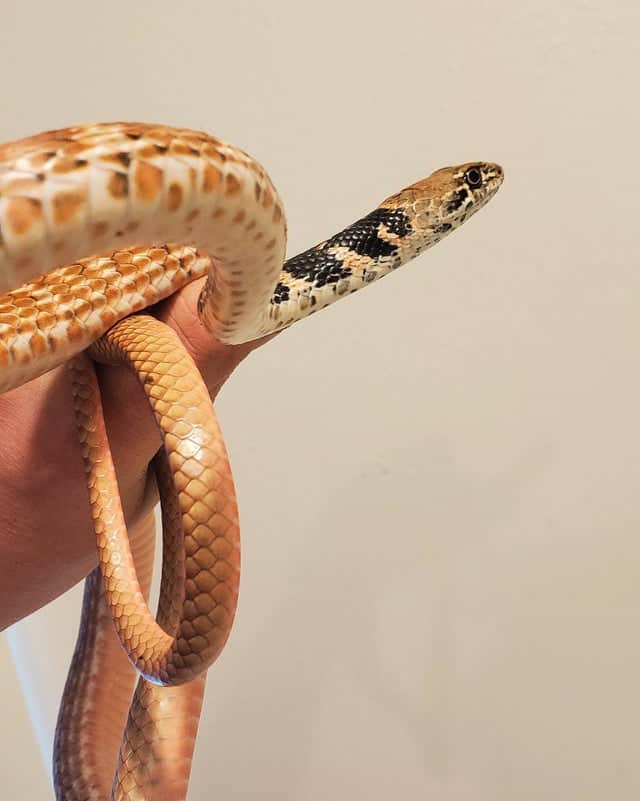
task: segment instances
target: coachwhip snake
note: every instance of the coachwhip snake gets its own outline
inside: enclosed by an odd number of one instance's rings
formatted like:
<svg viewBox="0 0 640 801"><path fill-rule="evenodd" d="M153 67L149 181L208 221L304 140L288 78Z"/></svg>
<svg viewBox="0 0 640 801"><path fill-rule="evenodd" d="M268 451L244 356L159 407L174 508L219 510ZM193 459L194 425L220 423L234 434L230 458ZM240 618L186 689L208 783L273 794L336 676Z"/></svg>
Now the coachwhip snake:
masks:
<svg viewBox="0 0 640 801"><path fill-rule="evenodd" d="M140 313L197 277L209 276L197 305L203 325L222 343L242 343L278 331L396 269L457 228L495 194L503 180L501 167L481 161L440 170L385 200L374 211L319 245L284 262L286 227L281 200L263 168L243 151L203 133L157 125L115 123L76 127L46 133L0 147L0 293L0 392L8 391L67 361L71 372L74 404L101 564L87 579L80 631L61 706L54 749L54 781L59 801L179 801L186 793L206 671L223 647L232 625L238 593L239 545L236 501L225 449L204 383L173 332L151 316ZM98 361L129 365L144 387L165 445L152 462L162 502L164 554L157 622L146 604L151 572L153 530L145 531L129 546L102 417L99 391L89 356ZM131 702L134 670L140 677Z"/></svg>

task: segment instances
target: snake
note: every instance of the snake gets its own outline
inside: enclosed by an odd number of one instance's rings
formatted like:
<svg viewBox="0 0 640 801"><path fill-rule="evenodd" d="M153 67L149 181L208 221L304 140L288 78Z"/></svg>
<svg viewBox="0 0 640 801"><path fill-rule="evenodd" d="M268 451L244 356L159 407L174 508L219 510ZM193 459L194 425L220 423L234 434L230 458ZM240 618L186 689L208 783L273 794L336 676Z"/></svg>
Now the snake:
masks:
<svg viewBox="0 0 640 801"><path fill-rule="evenodd" d="M226 448L206 386L176 333L153 316L154 306L195 279L207 277L197 303L200 322L220 343L239 344L274 334L392 272L457 229L494 196L504 179L500 165L479 161L444 168L388 197L369 213L312 248L285 260L287 229L283 204L266 170L245 151L204 132L157 124L117 122L91 124L50 131L0 146L0 393L7 392L62 364L67 366L100 564L86 579L79 632L60 708L54 743L53 777L57 801L174 801L185 800L207 671L223 649L233 624L238 595L240 568L238 508ZM134 372L147 396L164 444L151 463L162 505L163 567L156 615L148 607L154 535L151 521L127 533L105 426L94 362L120 365Z"/></svg>

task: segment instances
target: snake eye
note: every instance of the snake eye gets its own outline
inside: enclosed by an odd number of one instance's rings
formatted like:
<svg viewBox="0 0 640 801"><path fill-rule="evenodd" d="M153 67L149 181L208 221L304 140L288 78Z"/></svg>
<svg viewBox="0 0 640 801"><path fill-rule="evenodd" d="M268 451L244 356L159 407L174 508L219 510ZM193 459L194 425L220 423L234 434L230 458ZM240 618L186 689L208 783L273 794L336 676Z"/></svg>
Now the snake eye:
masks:
<svg viewBox="0 0 640 801"><path fill-rule="evenodd" d="M482 185L482 174L480 170L475 167L471 167L464 173L464 178L469 187L476 189Z"/></svg>

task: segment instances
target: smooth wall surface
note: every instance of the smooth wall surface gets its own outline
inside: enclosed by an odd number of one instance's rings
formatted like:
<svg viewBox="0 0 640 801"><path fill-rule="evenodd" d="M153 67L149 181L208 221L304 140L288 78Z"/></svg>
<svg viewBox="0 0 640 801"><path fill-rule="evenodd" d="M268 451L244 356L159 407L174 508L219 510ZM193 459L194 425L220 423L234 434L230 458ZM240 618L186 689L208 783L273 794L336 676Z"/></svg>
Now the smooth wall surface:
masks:
<svg viewBox="0 0 640 801"><path fill-rule="evenodd" d="M637 243L639 198L638 4L578 0L358 3L73 2L7 5L2 16L2 140L93 120L135 119L205 128L251 151L268 167L289 209L290 254L308 247L369 210L384 197L442 165L478 158L502 162L506 183L491 205L451 238L401 272L295 328L252 357L229 382L218 403L235 469L243 521L244 569L239 618L228 648L211 673L191 789L191 800L506 801L631 801L640 797L640 274ZM45 752L75 632L79 592L44 610L11 635ZM53 797L7 647L0 648L0 784L4 798L44 801Z"/></svg>

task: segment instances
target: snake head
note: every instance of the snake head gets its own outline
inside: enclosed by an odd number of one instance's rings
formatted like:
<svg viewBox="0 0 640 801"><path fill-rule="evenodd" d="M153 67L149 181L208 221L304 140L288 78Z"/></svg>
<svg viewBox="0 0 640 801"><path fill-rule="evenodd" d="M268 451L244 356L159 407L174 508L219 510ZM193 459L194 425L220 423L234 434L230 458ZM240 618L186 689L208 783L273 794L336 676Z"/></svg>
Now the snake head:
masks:
<svg viewBox="0 0 640 801"><path fill-rule="evenodd" d="M431 175L426 181L427 186L431 191L432 204L431 209L440 219L440 224L454 228L461 224L470 216L485 205L495 194L502 184L504 175L502 167L497 164L485 162L470 162L458 166L441 169Z"/></svg>
<svg viewBox="0 0 640 801"><path fill-rule="evenodd" d="M439 169L428 177L411 185L401 192L386 201L384 205L400 206L412 210L414 229L429 238L434 234L441 236L455 229L490 200L498 190L503 181L503 170L499 165L487 162L469 162L461 165Z"/></svg>
<svg viewBox="0 0 640 801"><path fill-rule="evenodd" d="M430 179L436 179L441 184L442 206L442 220L453 224L460 223L465 219L487 203L499 189L503 181L504 175L502 167L498 164L483 162L471 162L452 168L446 168L432 175ZM438 173L445 173L441 177Z"/></svg>

